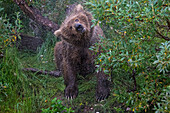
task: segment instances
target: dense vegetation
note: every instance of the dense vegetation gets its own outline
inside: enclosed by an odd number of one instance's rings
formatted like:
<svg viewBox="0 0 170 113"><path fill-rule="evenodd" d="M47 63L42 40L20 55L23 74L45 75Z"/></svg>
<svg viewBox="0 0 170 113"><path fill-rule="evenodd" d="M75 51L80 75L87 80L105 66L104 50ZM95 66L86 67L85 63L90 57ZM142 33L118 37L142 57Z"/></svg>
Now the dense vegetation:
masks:
<svg viewBox="0 0 170 113"><path fill-rule="evenodd" d="M91 8L96 20L93 21L97 24L109 27L107 31L109 35L105 36L109 39L103 39L101 44L95 44L98 46L90 48L97 52L97 47L102 47L103 52L96 60L97 70L103 70L110 75L110 78L115 87L119 89L113 90L113 94L117 100L119 102L126 106L129 106L130 110L137 112L146 111L152 107L158 112L168 112L169 107L168 104L168 97L169 91L168 82L170 65L170 38L169 29L170 25L168 11L169 13L168 5L168 1L164 0L160 1L156 0L141 0L137 1L117 0L105 0L107 1L99 0L92 0L86 4ZM115 80L115 76L119 76L120 81ZM127 84L131 81L134 81L134 84ZM125 76L130 77L127 79L123 79ZM119 106L116 110L121 110ZM122 84L125 87L122 90ZM124 82L124 85L120 82ZM127 90L132 90L128 92Z"/></svg>
<svg viewBox="0 0 170 113"><path fill-rule="evenodd" d="M95 97L95 92L96 78L91 74L84 78L83 76L79 75L79 94L77 98L69 101L65 99L63 93L65 88L63 78L58 76L58 78L42 74L38 75L35 73L22 71L23 68L31 67L43 70L55 70L53 52L54 44L58 41L51 32L36 24L38 29L31 29L30 24L31 21L12 0L0 0L0 11L1 15L0 20L0 112L42 112L46 113L61 112L130 112L130 111L135 112L169 112L170 88L170 36L169 31L170 27L169 14L169 4L168 0L89 0L85 2L74 0L65 0L64 2L61 0L55 1L57 0L37 0L27 1L28 4L39 9L43 15L60 25L65 17L65 10L67 6L76 2L81 3L91 11L95 19L93 20L94 24L98 24L103 28L106 38L101 37L101 43L89 48L96 53L98 47L102 48L103 53L96 58L96 71L102 69L109 75L111 94L105 101L100 102L96 102ZM40 36L44 41L43 45L35 52L27 50L19 51L14 44L20 39L20 33L28 34L34 36Z"/></svg>

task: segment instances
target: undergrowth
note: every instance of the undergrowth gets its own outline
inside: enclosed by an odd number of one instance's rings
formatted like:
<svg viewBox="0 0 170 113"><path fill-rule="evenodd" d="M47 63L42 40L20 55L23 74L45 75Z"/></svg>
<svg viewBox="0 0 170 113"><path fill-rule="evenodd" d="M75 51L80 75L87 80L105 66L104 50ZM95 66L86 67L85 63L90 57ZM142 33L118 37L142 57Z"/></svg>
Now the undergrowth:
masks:
<svg viewBox="0 0 170 113"><path fill-rule="evenodd" d="M53 59L53 49L54 43L49 43L52 41L47 39L46 43L44 43L42 47L38 53L32 53L28 51L27 52L19 51L14 47L12 48L7 48L5 56L2 60L1 67L1 73L2 75L0 79L1 94L0 98L1 103L0 107L1 111L0 112L41 112L42 108L47 108L50 106L50 102L53 98L57 97L57 99L63 100L63 105L67 107L71 107L76 112L93 112L102 111L108 112L114 109L110 107L113 105L114 98L111 97L115 96L112 93L108 100L101 102L96 102L95 97L96 77L92 74L85 77L79 75L78 78L79 90L79 94L77 98L73 100L68 100L64 98L64 89L65 87L63 77L56 78L48 75L37 75L36 73L28 72L23 72L22 69L30 67L39 69L44 70L55 70L55 65ZM120 84L119 82L115 82L115 84Z"/></svg>

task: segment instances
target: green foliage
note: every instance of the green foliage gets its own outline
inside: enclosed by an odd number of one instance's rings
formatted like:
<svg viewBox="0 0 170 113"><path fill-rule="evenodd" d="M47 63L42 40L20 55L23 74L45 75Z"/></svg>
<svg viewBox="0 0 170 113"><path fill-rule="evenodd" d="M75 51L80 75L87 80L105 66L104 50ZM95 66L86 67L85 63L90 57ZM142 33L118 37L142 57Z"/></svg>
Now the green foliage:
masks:
<svg viewBox="0 0 170 113"><path fill-rule="evenodd" d="M100 57L97 62L103 61L102 62L102 64L107 64L112 67L114 68L117 66L116 63L117 61L119 64L117 65L127 65L127 69L128 71L131 67L133 69L138 66L141 67L145 67L146 63L146 59L151 60L153 60L157 57L152 55L156 53L155 47L157 47L157 39L153 38L155 37L155 32L154 30L156 29L155 22L161 23L162 20L161 20L160 16L164 18L166 18L167 17L168 9L166 6L164 8L163 5L166 4L166 1L158 1L158 4L155 0L154 2L150 1L144 1L142 0L137 2L133 1L128 1L122 0L114 2L115 1L107 1L109 0L104 1L103 0L95 1L95 0L88 3L86 3L92 5L92 11L97 19L96 18L95 22L108 24L116 36L117 37L109 37L112 39L105 40L107 39L103 39L104 44L99 45L97 45L102 47L104 51L109 50L109 52L100 54ZM113 62L109 63L110 59ZM100 65L104 67L106 66L104 65ZM152 56L154 58L149 58ZM162 9L159 8L162 6Z"/></svg>
<svg viewBox="0 0 170 113"><path fill-rule="evenodd" d="M0 71L2 75L1 74L0 83L0 90L2 91L2 95L0 95L0 100L3 101L9 96L11 89L18 79L9 77L7 76L11 75L15 76L19 74L19 68L20 64L18 59L17 56L16 51L14 46L14 50L11 55L10 53L11 51L10 47L13 47L18 36L18 33L21 32L22 32L22 23L20 19L20 14L21 13L17 12L15 17L12 18L15 19L15 23L14 24L10 23L10 18L9 20L5 14L5 17L0 17L0 37L0 54L4 56L4 59L0 59L1 61L0 67L1 71ZM22 79L22 78L23 77L19 78ZM22 82L22 81L23 80L19 81Z"/></svg>
<svg viewBox="0 0 170 113"><path fill-rule="evenodd" d="M8 84L6 83L2 84L4 83L0 82L0 91L1 93L0 98L0 102L2 102L4 97L7 97L8 96L7 91Z"/></svg>
<svg viewBox="0 0 170 113"><path fill-rule="evenodd" d="M156 58L157 56L157 60L153 62L155 63L152 63L157 65L157 67L156 68L160 71L158 72L163 72L165 75L165 72L168 72L168 68L170 67L168 67L170 64L170 41L163 43L160 44L162 45L158 48L162 49L157 53Z"/></svg>
<svg viewBox="0 0 170 113"><path fill-rule="evenodd" d="M15 12L19 12L19 6L18 8L17 4L15 4L13 0L0 0L0 12L2 8L3 10L1 13L1 17L3 15L7 15L7 17L11 19L11 23L14 23L15 19L13 19L13 16L15 16Z"/></svg>
<svg viewBox="0 0 170 113"><path fill-rule="evenodd" d="M96 63L97 71L102 70L109 75L111 80L115 83L114 76L119 74L122 79L124 75L125 76L130 76L134 75L137 82L137 90L129 93L126 91L117 94L114 92L117 96L115 97L119 102L125 104L127 108L129 105L131 111L137 112L150 109L152 105L155 105L161 98L159 93L163 91L163 87L167 87L168 82L159 82L165 79L167 81L170 68L169 61L170 41L165 41L163 36L169 37L169 34L166 29L159 26L168 26L169 19L168 10L168 1L166 0L158 1L160 0L141 0L137 1L133 0L128 1L126 0L90 0L86 4L91 8L93 15L94 13L95 20L93 20L94 24L99 24L102 26L108 26L107 34L106 35L107 39L101 37L101 42L90 48L92 50L97 54L100 47L102 53L96 58ZM128 83L128 81L124 79L124 82ZM129 81L133 82L133 78ZM125 71L128 74L124 74ZM120 111L120 109L117 110Z"/></svg>
<svg viewBox="0 0 170 113"><path fill-rule="evenodd" d="M166 100L170 100L170 86L168 86L165 90L164 88L162 93L161 91L160 98L160 102L157 102L155 106L154 107L154 108L156 112L154 113L159 113L164 112L164 113L168 112L168 111L170 108L169 103L170 105L170 102Z"/></svg>
<svg viewBox="0 0 170 113"><path fill-rule="evenodd" d="M21 70L25 67L32 66L36 67L40 69L49 69L49 68L54 70L55 67L53 61L53 51L54 43L56 42L56 38L49 33L46 33L49 38L46 37L46 43L44 43L43 48L38 52L40 53L36 55L32 53L30 53L19 52L15 46L15 42L20 39L19 34L22 33L23 27L25 23L21 22L21 17L19 12L17 12L10 18L11 17L3 12L7 11L1 10L1 14L5 14L0 18L0 55L4 56L0 57L0 112L36 112L42 108L39 106L43 106L44 97L48 99L50 95L54 95L55 91L58 91L59 89L53 88L49 90L48 88L55 87L57 85L60 87L60 91L64 89L64 87L61 82L62 82L62 78L57 80L53 78L48 78L48 76L46 75L41 75L37 77L35 73L25 73ZM47 54L45 58L41 61L38 60L42 54ZM53 84L58 80L58 84L55 85ZM50 62L44 63L44 60ZM43 53L41 52L44 51Z"/></svg>
<svg viewBox="0 0 170 113"><path fill-rule="evenodd" d="M22 21L20 19L20 14L21 13L17 12L15 17L12 17L15 19L15 23L14 24L10 23L10 18L9 20L5 14L5 17L0 17L0 30L1 28L0 32L1 36L0 34L0 52L2 55L6 47L8 47L13 46L16 40L17 40L17 36L20 39L19 33L23 32L22 31L22 26L23 28Z"/></svg>
<svg viewBox="0 0 170 113"><path fill-rule="evenodd" d="M70 108L72 107L68 108L63 105L62 106L62 101L56 98L54 98L51 102L51 107L50 107L46 109L43 108L42 111L42 113L62 113L60 112L65 113L70 113L75 112Z"/></svg>
<svg viewBox="0 0 170 113"><path fill-rule="evenodd" d="M5 51L4 58L2 59L0 59L1 63L0 68L1 77L0 78L0 86L1 84L0 90L2 91L0 94L0 99L1 101L0 108L2 112L11 112L15 110L16 111L15 107L16 108L18 108L18 110L23 107L22 111L25 111L29 106L30 108L29 104L27 104L27 106L26 107L24 103L23 105L19 107L17 104L18 101L22 101L18 99L28 92L25 87L26 87L28 83L27 80L27 76L24 75L20 69L22 68L20 60L18 59L18 55L16 49L17 48L7 48ZM30 100L29 99L28 101L26 96L23 100L25 100L25 103L31 103L30 102ZM27 113L29 111L28 109Z"/></svg>
<svg viewBox="0 0 170 113"><path fill-rule="evenodd" d="M38 75L35 73L23 72L22 69L24 68L31 67L36 68L42 70L55 70L55 67L53 59L53 48L55 43L52 41L56 41L54 36L49 35L42 47L37 54L26 51L27 52L19 51L15 48L15 46L11 47L7 47L4 51L4 57L0 59L0 75L1 73L0 80L0 108L1 112L36 112L41 110L41 108L48 105L47 103L44 103L44 98L48 100L50 100L55 94L60 95L64 90L64 82L62 77L58 78L50 77L47 75Z"/></svg>

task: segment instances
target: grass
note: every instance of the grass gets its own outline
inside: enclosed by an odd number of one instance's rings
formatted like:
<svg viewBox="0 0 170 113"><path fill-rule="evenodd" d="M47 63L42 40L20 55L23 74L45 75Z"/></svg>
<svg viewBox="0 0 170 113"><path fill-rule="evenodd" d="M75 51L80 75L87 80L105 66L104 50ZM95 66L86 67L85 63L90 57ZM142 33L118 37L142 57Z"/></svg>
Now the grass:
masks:
<svg viewBox="0 0 170 113"><path fill-rule="evenodd" d="M0 59L2 63L0 68L1 76L0 80L1 86L0 107L0 112L4 113L5 112L11 112L9 113L16 112L28 112L26 113L35 112L41 112L41 108L46 108L50 106L50 101L55 97L62 100L64 105L68 107L72 107L76 112L82 112L86 110L86 112L94 112L99 111L106 112L112 103L113 99L112 100L113 95L111 95L107 101L99 102L95 102L95 96L96 78L93 74L89 75L84 78L84 77L80 75L78 76L79 82L78 80L79 88L79 94L77 98L73 100L69 101L64 98L64 89L65 87L63 77L56 78L48 75L37 75L36 73L28 72L23 72L22 69L30 67L39 69L44 70L55 70L55 65L53 60L54 58L53 53L53 49L56 41L55 37L49 37L42 46L37 53L33 53L28 51L19 51L14 47L9 47L6 51L5 57L2 59ZM6 88L4 89L4 85Z"/></svg>

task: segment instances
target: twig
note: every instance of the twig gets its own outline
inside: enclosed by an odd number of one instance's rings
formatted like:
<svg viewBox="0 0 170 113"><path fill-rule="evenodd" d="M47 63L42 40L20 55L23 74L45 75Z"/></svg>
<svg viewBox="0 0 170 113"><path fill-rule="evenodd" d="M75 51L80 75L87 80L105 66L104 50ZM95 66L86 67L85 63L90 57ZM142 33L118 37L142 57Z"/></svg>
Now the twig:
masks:
<svg viewBox="0 0 170 113"><path fill-rule="evenodd" d="M134 68L132 74L132 75L134 82L134 89L132 90L136 91L137 87L135 86L137 86L136 81L136 79L135 75L136 77L136 72Z"/></svg>
<svg viewBox="0 0 170 113"><path fill-rule="evenodd" d="M28 72L32 72L38 74L50 75L56 77L60 77L61 76L61 72L59 71L50 71L44 70L46 71L36 69L34 68L25 68L21 70Z"/></svg>
<svg viewBox="0 0 170 113"><path fill-rule="evenodd" d="M170 30L170 25L168 24L170 24L167 19L167 22L168 26L164 25L160 25L159 22L155 22L158 27L161 28L165 28L166 30Z"/></svg>
<svg viewBox="0 0 170 113"><path fill-rule="evenodd" d="M168 41L170 41L170 38L165 36L164 36L155 29L156 33L161 37L158 38L162 38Z"/></svg>
<svg viewBox="0 0 170 113"><path fill-rule="evenodd" d="M170 30L170 23L168 18L166 18L167 23Z"/></svg>

